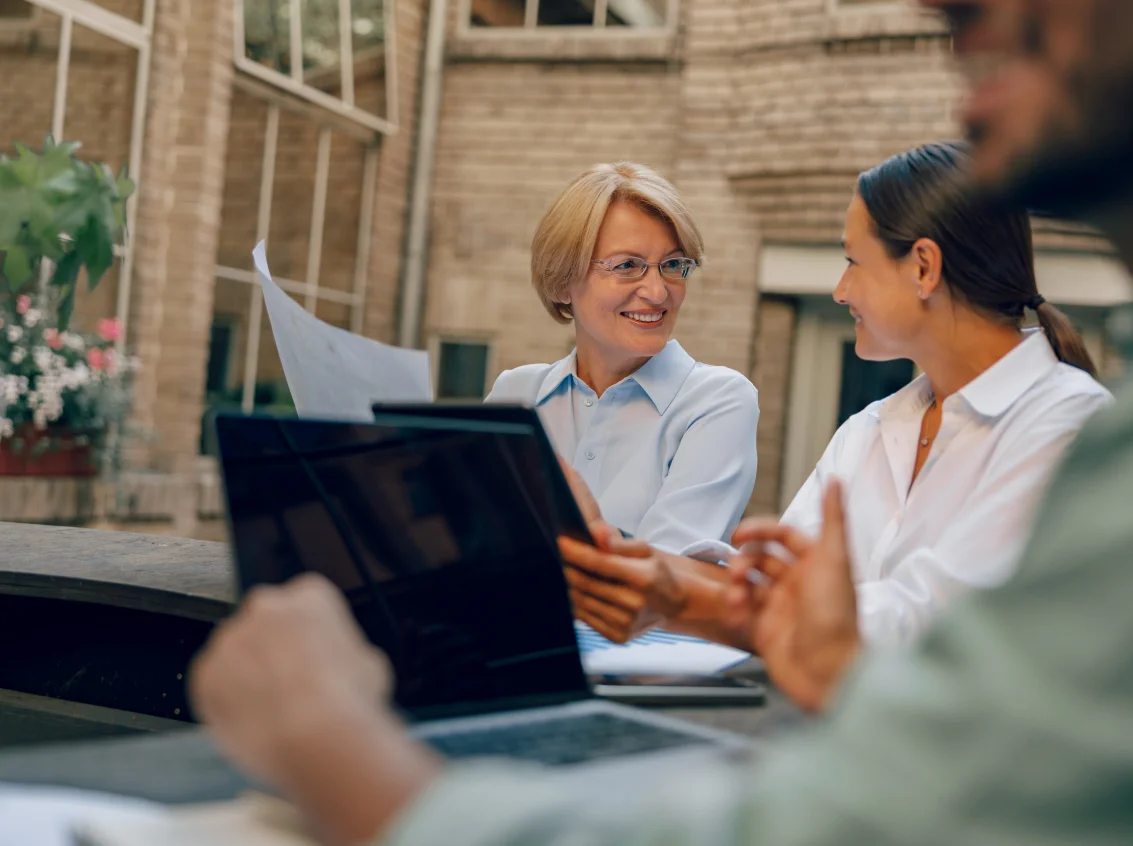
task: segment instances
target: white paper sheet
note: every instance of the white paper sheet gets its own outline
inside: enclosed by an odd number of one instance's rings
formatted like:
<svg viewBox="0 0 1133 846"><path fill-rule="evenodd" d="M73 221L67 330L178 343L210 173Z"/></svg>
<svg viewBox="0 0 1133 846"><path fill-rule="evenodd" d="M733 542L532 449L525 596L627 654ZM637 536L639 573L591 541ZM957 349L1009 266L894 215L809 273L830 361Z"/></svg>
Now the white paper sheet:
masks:
<svg viewBox="0 0 1133 846"><path fill-rule="evenodd" d="M317 846L316 841L305 831L301 818L291 806L279 800L253 793L232 801L191 806L171 807L135 799L88 791L0 784L0 846L183 846Z"/></svg>
<svg viewBox="0 0 1133 846"><path fill-rule="evenodd" d="M0 784L0 846L74 846L72 827L79 819L115 826L151 821L162 817L164 810L160 805L128 798L71 789L39 788Z"/></svg>
<svg viewBox="0 0 1133 846"><path fill-rule="evenodd" d="M633 644L592 651L583 655L584 670L591 675L712 675L723 671L750 657L747 653L717 644L698 642L680 642L676 643L657 643Z"/></svg>
<svg viewBox="0 0 1133 846"><path fill-rule="evenodd" d="M276 284L271 277L265 254L265 245L261 241L252 253L284 373L299 416L339 420L372 421L371 405L375 402L432 402L432 393L429 360L427 352L390 346L327 324L304 309Z"/></svg>

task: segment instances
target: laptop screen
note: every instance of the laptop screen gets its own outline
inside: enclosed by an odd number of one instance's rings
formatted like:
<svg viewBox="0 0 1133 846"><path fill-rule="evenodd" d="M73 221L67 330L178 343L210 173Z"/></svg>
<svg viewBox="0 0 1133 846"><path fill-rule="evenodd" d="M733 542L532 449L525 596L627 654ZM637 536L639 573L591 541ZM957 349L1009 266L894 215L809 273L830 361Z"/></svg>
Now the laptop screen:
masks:
<svg viewBox="0 0 1133 846"><path fill-rule="evenodd" d="M366 635L389 655L396 672L395 702L406 713L420 717L579 698L589 692L578 654L570 606L555 542L546 526L545 503L533 503L515 458L534 437L530 427L493 425L493 431L439 430L304 420L221 416L216 422L234 548L242 590L261 583L280 583L308 569L325 574L346 594Z"/></svg>

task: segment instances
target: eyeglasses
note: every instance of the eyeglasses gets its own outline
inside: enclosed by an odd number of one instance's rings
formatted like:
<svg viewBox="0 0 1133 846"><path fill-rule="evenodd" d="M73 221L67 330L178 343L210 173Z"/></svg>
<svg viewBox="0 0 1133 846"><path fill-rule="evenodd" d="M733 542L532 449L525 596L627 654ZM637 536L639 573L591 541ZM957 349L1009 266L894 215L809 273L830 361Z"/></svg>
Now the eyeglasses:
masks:
<svg viewBox="0 0 1133 846"><path fill-rule="evenodd" d="M643 278L651 266L657 266L660 275L668 280L679 281L686 280L700 264L697 260L686 257L675 257L656 262L648 262L637 256L615 256L605 260L592 260L593 264L622 279L635 280Z"/></svg>

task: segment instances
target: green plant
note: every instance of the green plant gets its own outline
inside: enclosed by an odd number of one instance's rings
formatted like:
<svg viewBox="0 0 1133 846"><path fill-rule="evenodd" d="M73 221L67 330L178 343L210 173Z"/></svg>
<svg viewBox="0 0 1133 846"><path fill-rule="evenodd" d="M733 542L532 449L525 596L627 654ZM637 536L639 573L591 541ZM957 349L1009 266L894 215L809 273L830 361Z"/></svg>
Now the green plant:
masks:
<svg viewBox="0 0 1133 846"><path fill-rule="evenodd" d="M75 155L79 143L56 143L50 134L39 153L22 144L16 144L16 157L0 156L0 253L3 257L0 274L12 297L37 282L45 261L53 265L48 282L57 289L55 308L58 330L66 331L74 306L75 289L81 271L85 269L91 291L114 263L114 247L123 243L125 235L125 205L135 186L123 171L116 178L105 164L84 162Z"/></svg>

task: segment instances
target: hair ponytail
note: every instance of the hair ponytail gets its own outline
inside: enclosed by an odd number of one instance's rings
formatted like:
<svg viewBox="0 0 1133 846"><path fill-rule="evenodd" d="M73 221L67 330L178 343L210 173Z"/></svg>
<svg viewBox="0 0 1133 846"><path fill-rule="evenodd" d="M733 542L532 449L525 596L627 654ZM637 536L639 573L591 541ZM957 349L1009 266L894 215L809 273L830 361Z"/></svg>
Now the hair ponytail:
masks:
<svg viewBox="0 0 1133 846"><path fill-rule="evenodd" d="M1038 296L1031 306L1036 313L1040 325L1048 341L1059 360L1082 370L1097 379L1097 369L1086 347L1084 340L1067 316L1063 312Z"/></svg>

